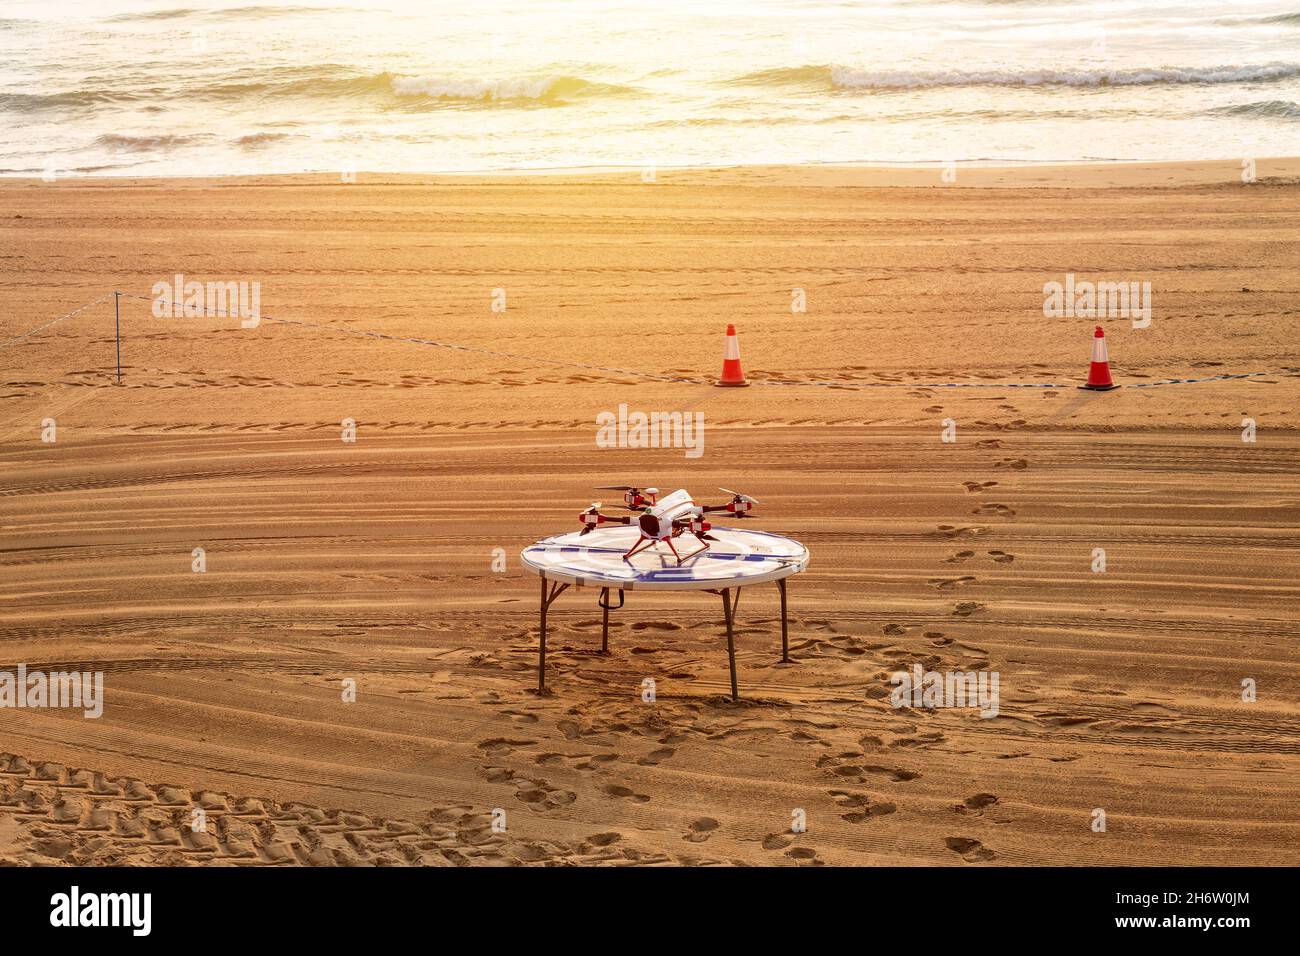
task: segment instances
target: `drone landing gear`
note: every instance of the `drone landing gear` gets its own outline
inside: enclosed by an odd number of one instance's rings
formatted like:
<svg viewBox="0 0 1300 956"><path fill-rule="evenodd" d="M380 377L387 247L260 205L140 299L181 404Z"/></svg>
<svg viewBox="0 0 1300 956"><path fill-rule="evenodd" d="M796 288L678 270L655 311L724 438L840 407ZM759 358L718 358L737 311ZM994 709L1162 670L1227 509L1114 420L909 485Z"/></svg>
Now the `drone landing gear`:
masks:
<svg viewBox="0 0 1300 956"><path fill-rule="evenodd" d="M698 536L696 536L702 546L684 557L679 558L678 562L679 566L683 561L696 556L706 551L711 547L708 541Z"/></svg>
<svg viewBox="0 0 1300 956"><path fill-rule="evenodd" d="M660 540L667 544L676 559L679 566L687 559L696 556L709 548L708 542L700 539L702 547L684 556L679 553L672 542L672 538L654 539L642 536L623 557L623 561L628 561L634 555L652 547Z"/></svg>
<svg viewBox="0 0 1300 956"><path fill-rule="evenodd" d="M644 550L646 549L641 547L644 542L653 541L641 535L638 540L623 556L623 560L627 561L640 550Z"/></svg>

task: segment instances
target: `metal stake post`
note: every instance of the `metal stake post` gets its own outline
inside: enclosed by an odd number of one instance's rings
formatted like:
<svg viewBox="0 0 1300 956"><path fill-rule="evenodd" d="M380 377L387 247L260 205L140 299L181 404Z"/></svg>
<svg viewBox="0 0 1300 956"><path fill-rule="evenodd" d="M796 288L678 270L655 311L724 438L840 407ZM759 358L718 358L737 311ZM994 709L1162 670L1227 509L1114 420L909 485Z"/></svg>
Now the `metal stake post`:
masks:
<svg viewBox="0 0 1300 956"><path fill-rule="evenodd" d="M114 291L115 303L115 331L117 363L117 384L121 385L121 354L120 331L120 292Z"/></svg>

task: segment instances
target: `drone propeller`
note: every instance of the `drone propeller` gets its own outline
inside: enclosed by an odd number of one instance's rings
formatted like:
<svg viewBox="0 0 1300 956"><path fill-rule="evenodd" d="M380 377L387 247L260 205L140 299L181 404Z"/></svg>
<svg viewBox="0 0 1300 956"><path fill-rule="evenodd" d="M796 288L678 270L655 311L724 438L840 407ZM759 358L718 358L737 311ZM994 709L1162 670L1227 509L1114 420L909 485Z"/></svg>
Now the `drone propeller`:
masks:
<svg viewBox="0 0 1300 956"><path fill-rule="evenodd" d="M756 504L761 504L756 498L719 487L719 490L727 494L732 495L735 500L740 501L747 501Z"/></svg>

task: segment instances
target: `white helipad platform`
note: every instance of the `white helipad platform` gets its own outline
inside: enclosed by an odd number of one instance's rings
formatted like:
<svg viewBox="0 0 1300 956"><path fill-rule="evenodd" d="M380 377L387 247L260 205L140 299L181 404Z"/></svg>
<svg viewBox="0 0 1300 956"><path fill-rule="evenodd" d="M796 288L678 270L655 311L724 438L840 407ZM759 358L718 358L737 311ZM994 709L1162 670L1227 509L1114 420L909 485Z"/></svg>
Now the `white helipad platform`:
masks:
<svg viewBox="0 0 1300 956"><path fill-rule="evenodd" d="M717 539L708 550L683 561L680 566L667 545L662 541L624 561L622 557L637 540L639 533L635 526L599 527L583 537L576 531L541 540L520 552L525 568L551 581L582 586L628 590L697 590L731 588L781 579L802 571L808 564L809 552L801 543L789 538L764 532L714 526L709 534ZM680 554L686 554L700 546L692 536L682 535L672 542Z"/></svg>

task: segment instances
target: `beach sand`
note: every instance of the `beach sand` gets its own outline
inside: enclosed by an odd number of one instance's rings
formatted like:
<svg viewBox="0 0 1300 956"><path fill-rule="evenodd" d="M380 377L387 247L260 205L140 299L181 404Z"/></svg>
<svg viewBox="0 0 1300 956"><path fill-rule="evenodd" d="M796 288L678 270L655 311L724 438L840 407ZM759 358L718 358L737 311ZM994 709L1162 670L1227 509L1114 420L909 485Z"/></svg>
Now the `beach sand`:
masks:
<svg viewBox="0 0 1300 956"><path fill-rule="evenodd" d="M267 322L252 330L226 318L153 318L148 301L123 298L123 384L114 385L113 299L0 351L0 669L103 671L103 717L56 709L0 709L0 862L311 864L1300 864L1300 542L1300 422L1296 402L1300 161L1259 160L1257 182L1242 183L1240 163L960 170L951 185L934 169L745 169L486 177L318 176L199 181L11 181L0 184L0 343L114 289L143 296L171 277L260 282L263 315L494 349L495 356ZM806 543L812 565L790 582L792 664L782 664L776 587L746 589L738 614L739 705L730 702L720 599L703 593L629 594L602 657L596 592L570 589L551 607L547 696L535 694L539 581L519 566L521 547L569 529L602 484L686 487L705 500L721 485L761 498L762 528ZM1255 378L1085 393L1093 320L1043 317L1043 284L1066 275L1151 282L1152 324L1105 319L1112 368L1120 384L1260 372ZM928 670L997 671L1000 714L890 707L890 674L919 663ZM595 417L618 408L705 413L705 453L597 447ZM631 375L713 379L727 322L736 323L749 378L824 383L723 389ZM949 388L948 383L1028 383L1058 388Z"/></svg>

